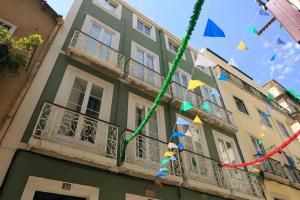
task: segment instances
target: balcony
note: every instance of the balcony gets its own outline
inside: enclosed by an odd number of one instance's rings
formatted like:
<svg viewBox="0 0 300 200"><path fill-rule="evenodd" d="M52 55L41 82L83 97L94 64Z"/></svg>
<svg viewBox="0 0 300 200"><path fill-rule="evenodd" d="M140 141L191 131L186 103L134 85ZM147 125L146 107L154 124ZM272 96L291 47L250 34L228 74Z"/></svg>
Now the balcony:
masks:
<svg viewBox="0 0 300 200"><path fill-rule="evenodd" d="M85 33L78 30L75 30L72 37L71 41L68 47L67 53L73 58L90 66L97 70L98 70L112 76L120 77L124 75L125 56L116 50L100 41L92 37Z"/></svg>
<svg viewBox="0 0 300 200"><path fill-rule="evenodd" d="M165 77L163 76L158 72L144 65L133 59L130 59L127 63L125 67L125 74L126 80L129 84L137 89L142 91L154 97L156 97L161 88L162 88ZM171 98L170 93L168 90L163 99L163 100L167 101Z"/></svg>
<svg viewBox="0 0 300 200"><path fill-rule="evenodd" d="M229 187L231 191L231 195L235 197L238 197L244 199L264 199L261 191L261 187L258 182L257 178L253 176L248 172L240 169L228 168L229 169L224 169L225 176L227 177Z"/></svg>
<svg viewBox="0 0 300 200"><path fill-rule="evenodd" d="M30 146L35 149L45 150L44 151L57 153L67 157L79 159L106 167L116 166L117 149L118 145L117 146L118 127L105 121L90 117L84 114L73 111L69 109L46 101L43 106L29 142Z"/></svg>
<svg viewBox="0 0 300 200"><path fill-rule="evenodd" d="M202 155L186 150L181 153L184 172L186 177L185 186L189 188L201 191L212 192L210 193L216 194L216 193L222 196L226 196L230 195L230 191L228 188L227 182L224 175L223 171L218 162L211 159Z"/></svg>
<svg viewBox="0 0 300 200"><path fill-rule="evenodd" d="M293 106L289 106L291 107L286 108L290 113L292 117L296 120L300 121L300 110Z"/></svg>
<svg viewBox="0 0 300 200"><path fill-rule="evenodd" d="M151 137L144 135L138 135L135 139L131 141L127 147L125 157L126 155L125 162L121 167L121 171L128 174L152 180L156 176L157 170L161 167L160 163L164 158L164 153L168 150L167 143ZM181 167L179 159L179 155L178 153L174 156L178 159L169 162L166 167L170 170L171 175L163 179L170 183L175 184L182 181L181 175L182 177ZM129 137L134 131L127 130L122 134L122 138Z"/></svg>
<svg viewBox="0 0 300 200"><path fill-rule="evenodd" d="M203 99L203 97L198 94L194 92L189 90L183 86L175 82L172 82L171 85L172 97L172 101L173 105L179 109L180 109L183 100L190 102L194 105L194 108L188 111L190 113L193 115L198 115L204 119L204 120L213 125L217 126L230 132L234 133L237 131L237 127L235 126L231 112L216 104L208 100ZM202 104L205 102L210 106L211 110L209 111L204 111L202 108Z"/></svg>
<svg viewBox="0 0 300 200"><path fill-rule="evenodd" d="M292 185L299 189L300 189L300 171L297 169L287 165L282 165L281 162L271 158L268 159L264 161L260 164L260 168L264 171L266 179L267 178L272 179L288 185Z"/></svg>

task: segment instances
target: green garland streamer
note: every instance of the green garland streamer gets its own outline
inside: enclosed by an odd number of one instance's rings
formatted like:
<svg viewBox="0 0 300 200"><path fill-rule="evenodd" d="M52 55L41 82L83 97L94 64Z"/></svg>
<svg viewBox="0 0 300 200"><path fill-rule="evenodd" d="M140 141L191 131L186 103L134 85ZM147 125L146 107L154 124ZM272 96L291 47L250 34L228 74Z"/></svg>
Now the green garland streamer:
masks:
<svg viewBox="0 0 300 200"><path fill-rule="evenodd" d="M170 69L167 75L162 87L153 104L150 110L147 115L139 126L131 136L124 140L121 149L121 161L124 162L125 158L125 154L126 148L129 142L133 140L144 128L152 116L157 107L160 103L162 98L167 90L172 80L172 78L184 53L190 39L193 31L197 23L197 21L200 15L201 10L205 0L197 0L197 1L193 9L193 14L190 19L188 28L182 40L178 51L173 61Z"/></svg>

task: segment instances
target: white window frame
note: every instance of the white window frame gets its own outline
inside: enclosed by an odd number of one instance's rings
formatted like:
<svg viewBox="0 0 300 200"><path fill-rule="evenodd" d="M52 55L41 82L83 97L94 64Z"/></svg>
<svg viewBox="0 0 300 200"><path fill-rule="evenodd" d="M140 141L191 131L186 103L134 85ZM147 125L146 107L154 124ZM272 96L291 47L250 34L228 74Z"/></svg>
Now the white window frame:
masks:
<svg viewBox="0 0 300 200"><path fill-rule="evenodd" d="M125 200L160 200L158 199L157 199L150 197L143 196L137 195L126 193Z"/></svg>
<svg viewBox="0 0 300 200"><path fill-rule="evenodd" d="M173 38L169 36L165 33L165 41L167 50L171 52L171 53L175 55L177 54L170 49L169 48L169 41L174 44L178 46L178 50L179 49L180 43L178 40ZM183 60L186 60L185 51L182 57Z"/></svg>
<svg viewBox="0 0 300 200"><path fill-rule="evenodd" d="M119 50L120 38L120 33L112 28L106 25L100 21L89 15L88 16L87 14L82 27L81 30L82 31L88 34L90 29L91 29L92 25L95 24L97 25L106 31L112 33L112 42L111 47L116 50Z"/></svg>
<svg viewBox="0 0 300 200"><path fill-rule="evenodd" d="M141 45L133 41L132 40L131 47L131 58L137 61L137 51L138 49L153 57L154 59L154 70L159 73L160 73L160 65L159 56L151 51L147 49ZM140 63L142 64L146 66L145 63ZM143 56L145 56L144 58L145 60L146 55Z"/></svg>
<svg viewBox="0 0 300 200"><path fill-rule="evenodd" d="M237 157L237 160L240 164L241 162L241 157L240 157L236 142L235 141L234 139L223 134L213 129L214 130L212 130L216 146L217 146L218 155L219 155L221 161L223 161L223 158L222 158L220 150L218 144L218 139L220 139L224 141L226 141L232 144L232 146L234 149L235 153Z"/></svg>
<svg viewBox="0 0 300 200"><path fill-rule="evenodd" d="M43 178L33 176L29 176L21 198L21 200L33 200L36 191L61 195L65 195L69 196L80 197L85 198L91 200L98 200L99 198L99 193L100 189L95 187L84 185L77 184L73 183L67 183L71 185L71 186L70 190L68 190L62 189L62 185L66 182L61 181Z"/></svg>
<svg viewBox="0 0 300 200"><path fill-rule="evenodd" d="M0 22L1 22L10 26L11 27L8 31L12 34L16 31L17 27L17 26L7 21L2 18L0 18Z"/></svg>
<svg viewBox="0 0 300 200"><path fill-rule="evenodd" d="M191 55L193 63L194 63L195 68L201 71L210 76L211 76L211 74L209 68L210 67L204 67L202 68L197 65L196 67L196 61L198 53L196 53L192 50L190 50Z"/></svg>
<svg viewBox="0 0 300 200"><path fill-rule="evenodd" d="M103 89L102 101L101 105L102 104L99 116L99 119L106 121L110 121L111 108L112 104L114 85L95 76L70 65L68 65L65 73L59 88L54 102L59 105L66 106L71 92L73 83L75 79L75 77L78 77L82 79L93 83L96 85L101 86L104 90Z"/></svg>
<svg viewBox="0 0 300 200"><path fill-rule="evenodd" d="M129 93L128 107L127 128L131 130L135 130L136 126L135 125L135 114L136 104L142 105L146 106L150 108L151 107L153 102L147 100L139 96L132 93ZM158 133L158 139L162 141L167 142L166 133L165 118L164 109L162 106L158 106L156 110L157 114L158 128L159 135Z"/></svg>
<svg viewBox="0 0 300 200"><path fill-rule="evenodd" d="M117 13L113 13L108 10L107 5L103 2L101 1L103 0L93 0L93 4L94 4L102 9L113 16L120 20L121 20L122 10L122 5L116 1L112 0L109 0L109 2L113 2L111 3L117 5L116 12Z"/></svg>
<svg viewBox="0 0 300 200"><path fill-rule="evenodd" d="M133 13L133 21L132 26L133 24L133 29L134 29L140 33L156 42L156 29L154 25L150 22L145 19L144 19L137 15L138 14ZM137 28L138 21L140 21L145 25L149 26L150 28L150 36L141 31Z"/></svg>

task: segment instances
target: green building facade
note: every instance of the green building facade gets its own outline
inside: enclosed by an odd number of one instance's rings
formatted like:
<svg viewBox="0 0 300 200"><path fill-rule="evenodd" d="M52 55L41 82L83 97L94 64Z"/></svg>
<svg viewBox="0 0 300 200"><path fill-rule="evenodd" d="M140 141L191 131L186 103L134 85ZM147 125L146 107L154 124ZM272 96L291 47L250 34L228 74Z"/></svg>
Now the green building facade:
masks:
<svg viewBox="0 0 300 200"><path fill-rule="evenodd" d="M142 133L127 146L125 163L120 161L120 146L124 138L131 134L146 115L163 83L166 74L179 46L180 40L127 4L116 0L75 0L65 23L54 42L30 90L18 113L22 117L22 109L27 110L28 118L24 115L25 121L18 123L17 116L10 131L19 136L20 140L15 150L0 190L0 200L65 199L145 200L163 199L183 200L216 199L262 199L263 195L258 180L248 172L241 169L228 170L220 168L219 162L242 162L243 160L235 135L237 130L230 112L226 110L221 97L211 93L213 88L218 89L210 68L194 65L198 52L191 47L187 49L172 83L162 102ZM185 149L175 153L176 160L170 162L167 166L171 172L169 176L162 178L163 188L153 183L154 178L166 151L170 135L173 130L184 133L188 131L192 135L179 140L185 144ZM192 91L187 89L189 80L202 80L205 85ZM194 108L185 112L179 110L183 100L193 103ZM178 116L192 122L191 126L175 126ZM193 119L198 115L204 124L193 124ZM206 111L202 109L203 103L209 104L210 109Z"/></svg>

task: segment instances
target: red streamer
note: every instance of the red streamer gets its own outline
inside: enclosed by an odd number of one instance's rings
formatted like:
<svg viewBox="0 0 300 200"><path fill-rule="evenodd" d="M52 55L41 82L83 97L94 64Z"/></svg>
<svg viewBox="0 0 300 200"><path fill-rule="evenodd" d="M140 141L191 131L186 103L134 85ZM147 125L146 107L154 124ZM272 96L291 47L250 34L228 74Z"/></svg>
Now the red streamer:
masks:
<svg viewBox="0 0 300 200"><path fill-rule="evenodd" d="M243 163L235 164L226 164L222 163L221 166L221 167L226 168L234 168L243 167L256 164L271 157L282 150L283 149L287 146L293 141L300 135L300 130L298 130L294 135L284 142L278 147L272 151L268 154L264 156L253 161Z"/></svg>

